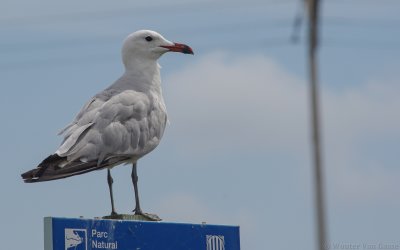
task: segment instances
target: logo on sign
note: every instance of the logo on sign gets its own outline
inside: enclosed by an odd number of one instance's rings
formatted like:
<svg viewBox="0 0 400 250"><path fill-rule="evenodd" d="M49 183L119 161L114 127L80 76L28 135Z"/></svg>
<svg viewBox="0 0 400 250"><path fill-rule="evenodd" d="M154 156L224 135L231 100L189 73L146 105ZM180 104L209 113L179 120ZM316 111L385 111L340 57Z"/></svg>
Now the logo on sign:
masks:
<svg viewBox="0 0 400 250"><path fill-rule="evenodd" d="M209 250L225 250L225 245L224 236L220 235L206 235L207 247L206 249Z"/></svg>
<svg viewBox="0 0 400 250"><path fill-rule="evenodd" d="M65 250L87 250L87 230L85 229L79 229L65 228Z"/></svg>

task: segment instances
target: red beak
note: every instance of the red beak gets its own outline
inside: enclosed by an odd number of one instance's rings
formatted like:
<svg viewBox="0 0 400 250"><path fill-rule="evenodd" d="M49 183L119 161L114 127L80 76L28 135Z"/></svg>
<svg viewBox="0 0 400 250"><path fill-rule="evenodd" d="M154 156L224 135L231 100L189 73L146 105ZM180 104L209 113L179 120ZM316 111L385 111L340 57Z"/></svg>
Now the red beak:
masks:
<svg viewBox="0 0 400 250"><path fill-rule="evenodd" d="M187 45L178 43L174 43L174 45L168 46L159 46L168 49L170 51L176 52L180 52L186 54L194 54L192 49Z"/></svg>

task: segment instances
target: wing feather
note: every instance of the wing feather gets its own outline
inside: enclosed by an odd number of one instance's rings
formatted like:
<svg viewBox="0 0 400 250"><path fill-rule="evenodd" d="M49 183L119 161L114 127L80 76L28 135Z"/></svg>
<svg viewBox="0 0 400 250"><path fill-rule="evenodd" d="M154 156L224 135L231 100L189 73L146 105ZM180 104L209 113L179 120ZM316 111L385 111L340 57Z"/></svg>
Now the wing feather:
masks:
<svg viewBox="0 0 400 250"><path fill-rule="evenodd" d="M64 141L57 152L61 156L66 156L69 161L74 161L78 159L89 161L98 160L100 163L104 159L118 155L125 155L140 156L152 150L158 143L165 126L166 116L164 110L159 111L161 115L153 113L156 109L147 94L131 90L126 90L112 96L107 100L91 100L78 115L73 124L64 131ZM160 121L154 122L155 117L160 117ZM150 128L149 125L157 125L157 128Z"/></svg>

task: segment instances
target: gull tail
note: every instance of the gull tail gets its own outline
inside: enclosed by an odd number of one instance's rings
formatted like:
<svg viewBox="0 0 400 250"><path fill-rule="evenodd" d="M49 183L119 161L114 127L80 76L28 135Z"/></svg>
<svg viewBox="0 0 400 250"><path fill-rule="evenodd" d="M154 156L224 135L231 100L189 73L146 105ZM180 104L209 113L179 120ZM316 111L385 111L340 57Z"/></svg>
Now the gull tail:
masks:
<svg viewBox="0 0 400 250"><path fill-rule="evenodd" d="M71 176L83 174L91 171L101 169L108 166L104 164L99 165L97 161L86 162L76 161L68 162L66 157L60 157L57 153L49 156L45 159L34 169L28 171L22 174L21 175L25 183L29 183L40 182L66 178Z"/></svg>

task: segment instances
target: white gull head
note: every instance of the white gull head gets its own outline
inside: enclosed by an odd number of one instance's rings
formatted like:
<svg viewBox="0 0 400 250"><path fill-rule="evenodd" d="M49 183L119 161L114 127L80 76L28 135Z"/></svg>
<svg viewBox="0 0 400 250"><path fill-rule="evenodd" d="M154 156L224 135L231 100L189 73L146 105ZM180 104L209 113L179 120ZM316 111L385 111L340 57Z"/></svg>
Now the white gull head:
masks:
<svg viewBox="0 0 400 250"><path fill-rule="evenodd" d="M193 50L188 46L184 44L176 43L169 41L157 32L149 30L139 30L129 35L125 40L123 44L122 51L122 58L126 69L132 68L136 63L146 64L146 62L154 62L158 59L165 53L170 51L175 52L180 52L186 54L193 54Z"/></svg>

